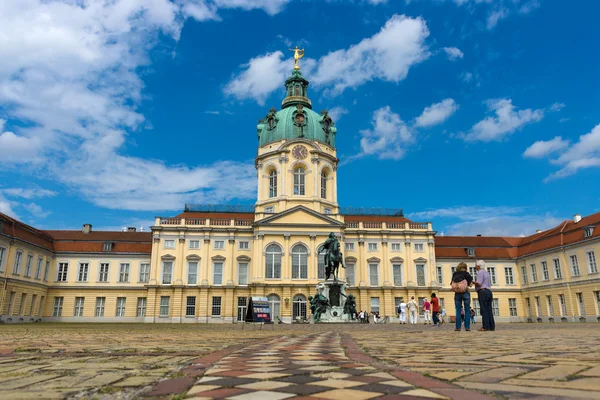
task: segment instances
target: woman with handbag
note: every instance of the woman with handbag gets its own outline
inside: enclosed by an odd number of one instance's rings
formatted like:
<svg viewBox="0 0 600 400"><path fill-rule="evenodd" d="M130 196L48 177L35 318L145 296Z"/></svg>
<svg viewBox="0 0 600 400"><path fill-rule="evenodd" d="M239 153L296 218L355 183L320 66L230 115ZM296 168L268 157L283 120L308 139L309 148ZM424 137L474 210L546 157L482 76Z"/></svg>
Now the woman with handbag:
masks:
<svg viewBox="0 0 600 400"><path fill-rule="evenodd" d="M469 288L472 284L473 278L467 270L467 266L463 261L457 265L456 270L452 276L451 287L455 294L454 298L456 311L455 316L456 323L455 327L455 331L461 331L461 323L463 318L460 317L465 310L470 310L470 295ZM470 331L470 318L464 318L465 331Z"/></svg>

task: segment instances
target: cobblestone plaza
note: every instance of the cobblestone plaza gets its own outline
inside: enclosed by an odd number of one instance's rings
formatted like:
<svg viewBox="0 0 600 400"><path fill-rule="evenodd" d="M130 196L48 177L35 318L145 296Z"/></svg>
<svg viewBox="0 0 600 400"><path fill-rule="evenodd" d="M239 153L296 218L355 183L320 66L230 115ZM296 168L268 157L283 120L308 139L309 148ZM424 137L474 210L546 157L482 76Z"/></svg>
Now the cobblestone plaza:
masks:
<svg viewBox="0 0 600 400"><path fill-rule="evenodd" d="M410 326L394 324L327 325L295 324L254 326L239 324L226 325L58 324L0 326L0 373L1 397L8 399L113 399L153 398L170 399L188 398L281 399L296 397L361 399L380 398L416 399L430 398L471 399L489 398L528 399L596 398L600 397L600 349L589 344L600 341L600 331L595 324L500 324L496 332L454 332L450 323L438 328L422 325Z"/></svg>

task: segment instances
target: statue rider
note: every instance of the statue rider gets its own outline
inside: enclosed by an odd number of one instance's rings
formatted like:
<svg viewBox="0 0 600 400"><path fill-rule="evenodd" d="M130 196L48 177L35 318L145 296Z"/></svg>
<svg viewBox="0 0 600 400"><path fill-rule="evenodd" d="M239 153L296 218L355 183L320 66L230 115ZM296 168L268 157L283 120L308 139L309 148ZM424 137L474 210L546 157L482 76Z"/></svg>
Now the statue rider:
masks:
<svg viewBox="0 0 600 400"><path fill-rule="evenodd" d="M329 235L328 239L323 243L321 252L324 250L326 250L324 261L325 266L328 267L330 264L331 256L334 246L335 242L336 244L337 242L339 247L339 243L334 233L332 231Z"/></svg>

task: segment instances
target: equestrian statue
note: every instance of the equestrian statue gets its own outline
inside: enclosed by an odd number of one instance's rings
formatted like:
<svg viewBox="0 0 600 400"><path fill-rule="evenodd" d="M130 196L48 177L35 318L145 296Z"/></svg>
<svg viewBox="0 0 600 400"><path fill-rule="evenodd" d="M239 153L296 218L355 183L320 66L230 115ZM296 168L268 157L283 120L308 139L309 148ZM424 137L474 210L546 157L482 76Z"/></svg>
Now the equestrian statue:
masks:
<svg viewBox="0 0 600 400"><path fill-rule="evenodd" d="M336 282L338 275L338 270L340 265L344 268L346 268L343 262L343 256L340 250L340 244L334 233L330 233L328 238L322 245L322 249L319 253L326 251L324 259L325 263L325 271L326 279L327 281L332 274Z"/></svg>

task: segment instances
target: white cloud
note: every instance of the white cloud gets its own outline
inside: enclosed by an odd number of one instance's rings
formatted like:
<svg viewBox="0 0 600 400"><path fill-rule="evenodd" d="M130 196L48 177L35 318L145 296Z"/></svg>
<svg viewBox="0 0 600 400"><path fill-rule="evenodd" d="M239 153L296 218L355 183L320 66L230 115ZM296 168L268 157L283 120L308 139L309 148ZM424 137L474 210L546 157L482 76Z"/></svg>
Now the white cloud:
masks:
<svg viewBox="0 0 600 400"><path fill-rule="evenodd" d="M449 59L449 60L453 61L458 59L462 59L464 57L464 53L459 49L455 47L444 47L443 49L446 53Z"/></svg>
<svg viewBox="0 0 600 400"><path fill-rule="evenodd" d="M0 108L4 109L9 122L13 120L26 121L26 126L5 131L5 121L0 122L1 167L6 168L20 168L21 172L37 174L42 170L54 179L67 184L83 194L96 204L112 208L135 208L154 209L179 208L184 200L212 199L216 201L232 198L231 185L236 179L234 172L244 177L250 163L216 163L201 167L169 166L162 162L124 156L120 154L129 136L144 125L145 119L136 109L142 97L143 82L138 75L139 68L149 64L148 51L156 44L160 34L178 40L185 18L218 19L219 8L261 9L271 15L279 12L289 0L113 0L63 1L20 0L0 1ZM183 181L195 180L187 188L173 187L165 182L169 175ZM236 192L236 197L252 197L253 189L248 192Z"/></svg>
<svg viewBox="0 0 600 400"><path fill-rule="evenodd" d="M528 14L541 7L541 3L537 0L532 0L528 2L527 2L520 7L519 9L519 13L524 14Z"/></svg>
<svg viewBox="0 0 600 400"><path fill-rule="evenodd" d="M375 111L373 115L372 125L372 129L364 130L359 131L362 137L360 141L361 147L361 152L360 156L372 155L376 155L381 159L392 159L397 160L403 157L405 153L405 145L409 144L414 140L412 132L399 115L391 111L390 106L385 106Z"/></svg>
<svg viewBox="0 0 600 400"><path fill-rule="evenodd" d="M547 177L546 181L562 178L572 175L583 169L594 167L600 167L600 124L598 124L588 133L579 137L579 141L566 148L558 158L551 160L553 164L562 166L561 169Z"/></svg>
<svg viewBox="0 0 600 400"><path fill-rule="evenodd" d="M417 127L429 127L443 122L449 118L459 107L453 99L449 98L439 103L433 104L430 106L425 108L423 112L420 116L416 118L414 126Z"/></svg>
<svg viewBox="0 0 600 400"><path fill-rule="evenodd" d="M525 207L494 206L457 206L447 208L430 210L408 214L407 217L414 220L431 220L435 218L443 218L449 221L443 229L447 235L466 236L473 236L479 234L486 236L525 236L534 234L537 229L550 229L563 221L549 214L542 215L530 214ZM438 230L442 229L438 223Z"/></svg>
<svg viewBox="0 0 600 400"><path fill-rule="evenodd" d="M58 193L51 190L40 188L29 188L25 189L21 188L8 188L6 189L0 189L0 191L5 195L13 197L18 197L26 199L42 198L47 197L55 197Z"/></svg>
<svg viewBox="0 0 600 400"><path fill-rule="evenodd" d="M472 81L473 79L473 74L470 72L465 72L461 74L460 77L461 78L463 82L468 83Z"/></svg>
<svg viewBox="0 0 600 400"><path fill-rule="evenodd" d="M495 99L487 101L487 105L490 111L494 112L495 116L490 116L478 122L471 128L470 132L462 137L468 141L482 141L486 142L493 141L499 141L518 130L529 124L540 121L544 115L544 109L535 109L516 110L511 99Z"/></svg>
<svg viewBox="0 0 600 400"><path fill-rule="evenodd" d="M367 0L368 2L369 3L375 5L383 4L387 3L388 0Z"/></svg>
<svg viewBox="0 0 600 400"><path fill-rule="evenodd" d="M395 82L405 79L411 67L427 59L431 55L424 42L430 34L425 21L420 18L410 18L403 15L394 15L386 23L379 32L348 48L331 52L317 60L305 57L300 62L303 74L309 76L312 84L334 94L339 94L347 88L354 88L374 79ZM291 71L293 63L289 58L284 59L283 53L278 51L253 58L243 66L243 71L233 76L231 80L225 87L224 92L239 99L253 98L262 105L270 93L281 88L281 83Z"/></svg>
<svg viewBox="0 0 600 400"><path fill-rule="evenodd" d="M44 211L42 207L35 203L29 203L27 204L23 204L22 207L23 208L30 214L35 217L40 218L45 218L52 213L48 211Z"/></svg>
<svg viewBox="0 0 600 400"><path fill-rule="evenodd" d="M550 106L549 111L553 112L557 112L561 110L565 107L565 104L563 103L554 103Z"/></svg>
<svg viewBox="0 0 600 400"><path fill-rule="evenodd" d="M509 16L509 10L505 8L501 7L491 12L490 13L487 18L487 29L490 30L494 28L497 25L499 21Z"/></svg>
<svg viewBox="0 0 600 400"><path fill-rule="evenodd" d="M0 195L0 213L2 213L10 216L11 217L16 219L20 219L17 213L14 212L13 207L17 204L14 202L10 201L3 196L1 192Z"/></svg>
<svg viewBox="0 0 600 400"><path fill-rule="evenodd" d="M336 124L339 121L341 117L349 112L346 108L337 106L339 107L334 107L328 110L329 115Z"/></svg>
<svg viewBox="0 0 600 400"><path fill-rule="evenodd" d="M565 148L569 146L569 141L563 139L559 135L551 140L547 141L537 141L530 146L523 154L524 157L535 158L542 158Z"/></svg>

